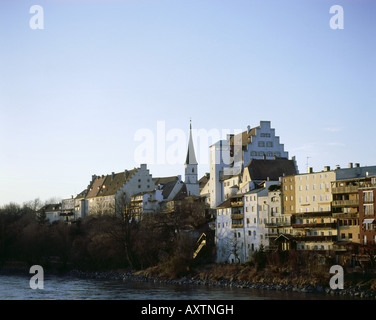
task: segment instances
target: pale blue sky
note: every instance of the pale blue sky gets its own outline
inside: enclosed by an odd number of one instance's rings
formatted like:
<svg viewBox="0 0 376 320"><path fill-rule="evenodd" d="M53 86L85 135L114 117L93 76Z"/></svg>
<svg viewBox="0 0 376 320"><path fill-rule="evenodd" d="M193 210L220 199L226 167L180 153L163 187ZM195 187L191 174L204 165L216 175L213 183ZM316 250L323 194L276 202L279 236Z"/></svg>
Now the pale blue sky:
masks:
<svg viewBox="0 0 376 320"><path fill-rule="evenodd" d="M53 197L66 198L81 192L88 184L92 174L107 174L139 166L134 160L134 151L140 143L133 138L139 129L149 129L156 133L157 121L165 121L166 130L183 130L188 140L189 118L196 129L245 129L247 125L257 126L260 120L270 120L290 156L296 156L300 172L306 172L306 160L317 172L325 166L346 165L350 162L376 166L376 150L374 138L376 79L376 2L369 0L336 1L320 0L119 0L115 1L1 0L0 8L0 205L13 201L19 203L39 197L43 200ZM153 176L184 175L184 156L181 165L148 164ZM44 8L44 30L33 30L29 27L30 7L37 4ZM329 25L331 5L341 5L344 10L344 30L332 30ZM208 163L199 165L200 176L208 171ZM196 147L198 160L207 158Z"/></svg>

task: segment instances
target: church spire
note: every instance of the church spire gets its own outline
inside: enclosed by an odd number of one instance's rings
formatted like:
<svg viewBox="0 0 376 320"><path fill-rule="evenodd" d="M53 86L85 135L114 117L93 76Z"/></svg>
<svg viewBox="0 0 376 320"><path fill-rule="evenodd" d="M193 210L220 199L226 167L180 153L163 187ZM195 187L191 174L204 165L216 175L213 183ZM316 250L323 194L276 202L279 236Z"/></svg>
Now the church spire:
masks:
<svg viewBox="0 0 376 320"><path fill-rule="evenodd" d="M190 133L188 147L187 155L185 164L189 164L196 165L198 164L196 159L195 154L193 142L192 135L192 130L191 119L190 121Z"/></svg>

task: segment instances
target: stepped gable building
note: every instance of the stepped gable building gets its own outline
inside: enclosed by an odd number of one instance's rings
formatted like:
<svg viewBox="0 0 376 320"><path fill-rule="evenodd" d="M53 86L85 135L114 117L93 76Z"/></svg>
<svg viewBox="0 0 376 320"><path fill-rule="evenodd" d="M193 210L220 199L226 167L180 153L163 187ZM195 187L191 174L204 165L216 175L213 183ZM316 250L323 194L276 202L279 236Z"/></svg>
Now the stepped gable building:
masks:
<svg viewBox="0 0 376 320"><path fill-rule="evenodd" d="M112 172L112 174L99 176L93 175L91 184L85 199L87 201L88 209L88 214L104 214L112 210L115 206L115 202L124 192L128 198L138 193L151 191L155 189L155 184L149 171L147 168L146 164L141 164L140 168L136 168L118 173Z"/></svg>
<svg viewBox="0 0 376 320"><path fill-rule="evenodd" d="M213 209L225 200L224 187L223 182L229 177L242 174L244 168L252 159L263 160L288 159L288 153L284 149L284 145L280 143L279 137L275 135L275 129L271 127L270 121L260 121L260 125L254 128L247 127L247 130L236 135L231 134L227 136L227 140L221 140L210 146L210 182L210 186L206 192L209 191L209 195L207 195L207 200ZM294 156L291 160L294 164L296 173L298 171L297 165ZM263 169L259 163L259 170Z"/></svg>

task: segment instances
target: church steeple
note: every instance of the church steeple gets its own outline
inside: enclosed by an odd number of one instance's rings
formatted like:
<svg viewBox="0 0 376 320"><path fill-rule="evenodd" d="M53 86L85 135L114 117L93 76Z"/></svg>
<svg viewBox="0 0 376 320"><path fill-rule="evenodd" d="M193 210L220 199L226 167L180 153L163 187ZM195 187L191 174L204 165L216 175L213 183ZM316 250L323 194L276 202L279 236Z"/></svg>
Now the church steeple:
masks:
<svg viewBox="0 0 376 320"><path fill-rule="evenodd" d="M194 195L198 197L199 193L198 174L197 169L198 164L196 159L193 142L192 135L192 125L190 120L190 133L189 138L187 155L185 163L185 182L187 189L188 195Z"/></svg>
<svg viewBox="0 0 376 320"><path fill-rule="evenodd" d="M188 147L187 155L185 164L193 164L197 165L198 164L196 159L195 154L193 142L192 135L192 125L190 120L190 133Z"/></svg>

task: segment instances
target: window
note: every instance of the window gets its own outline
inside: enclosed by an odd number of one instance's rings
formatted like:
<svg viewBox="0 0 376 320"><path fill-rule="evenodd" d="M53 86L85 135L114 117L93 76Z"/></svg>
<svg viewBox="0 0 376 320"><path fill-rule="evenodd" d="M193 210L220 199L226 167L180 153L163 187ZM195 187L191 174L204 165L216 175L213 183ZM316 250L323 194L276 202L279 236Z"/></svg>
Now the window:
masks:
<svg viewBox="0 0 376 320"><path fill-rule="evenodd" d="M258 144L259 147L264 147L265 145L264 141L259 141Z"/></svg>
<svg viewBox="0 0 376 320"><path fill-rule="evenodd" d="M374 213L373 204L365 204L364 207L364 214L367 215L373 215Z"/></svg>
<svg viewBox="0 0 376 320"><path fill-rule="evenodd" d="M365 191L363 192L364 202L369 202L373 201L373 191Z"/></svg>
<svg viewBox="0 0 376 320"><path fill-rule="evenodd" d="M269 141L267 143L266 141L266 146L269 147L273 147L273 142Z"/></svg>

